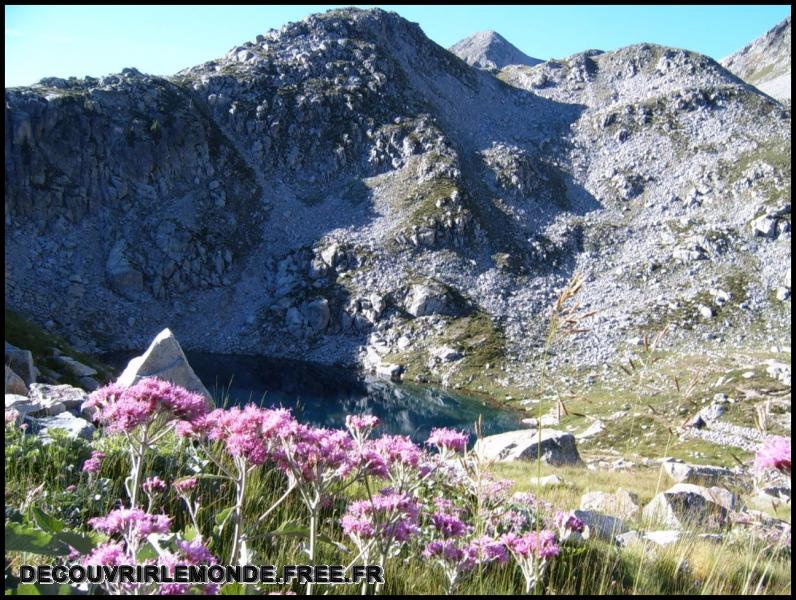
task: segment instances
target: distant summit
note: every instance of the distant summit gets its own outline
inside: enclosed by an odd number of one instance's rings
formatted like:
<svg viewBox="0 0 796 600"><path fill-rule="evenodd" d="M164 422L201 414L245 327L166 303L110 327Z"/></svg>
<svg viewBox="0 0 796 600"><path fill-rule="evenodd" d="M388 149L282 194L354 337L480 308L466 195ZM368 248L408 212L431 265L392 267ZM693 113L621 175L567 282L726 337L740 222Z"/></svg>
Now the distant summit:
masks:
<svg viewBox="0 0 796 600"><path fill-rule="evenodd" d="M789 16L765 34L755 40L739 51L721 60L721 64L740 78L769 95L781 101L789 101L791 97L791 17Z"/></svg>
<svg viewBox="0 0 796 600"><path fill-rule="evenodd" d="M509 65L521 65L534 66L545 61L528 56L514 46L499 34L493 31L483 31L474 34L458 42L448 50L472 66L483 69L490 70L500 69Z"/></svg>

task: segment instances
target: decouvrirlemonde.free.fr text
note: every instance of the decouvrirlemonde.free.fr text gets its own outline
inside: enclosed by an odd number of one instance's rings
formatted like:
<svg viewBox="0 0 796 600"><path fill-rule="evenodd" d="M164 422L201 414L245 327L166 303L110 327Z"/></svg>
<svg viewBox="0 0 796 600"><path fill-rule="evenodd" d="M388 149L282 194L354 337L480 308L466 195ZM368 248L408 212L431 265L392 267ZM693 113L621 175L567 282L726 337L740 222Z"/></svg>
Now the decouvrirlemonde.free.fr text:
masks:
<svg viewBox="0 0 796 600"><path fill-rule="evenodd" d="M312 583L319 584L354 584L358 583L379 584L384 583L382 566L376 565L352 565L348 573L343 565L284 565L280 568L275 565L179 565L171 567L164 565L20 565L19 574L21 583L57 584L104 583L127 584L150 584L173 583L198 584L219 584L232 583L281 585L296 582L300 584Z"/></svg>

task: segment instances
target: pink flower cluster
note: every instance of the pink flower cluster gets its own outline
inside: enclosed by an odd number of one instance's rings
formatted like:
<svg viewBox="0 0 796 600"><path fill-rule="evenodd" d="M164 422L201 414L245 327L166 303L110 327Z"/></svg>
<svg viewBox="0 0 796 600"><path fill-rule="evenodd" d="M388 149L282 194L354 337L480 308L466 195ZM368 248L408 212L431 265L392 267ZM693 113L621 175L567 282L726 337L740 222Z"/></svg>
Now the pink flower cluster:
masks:
<svg viewBox="0 0 796 600"><path fill-rule="evenodd" d="M345 420L346 428L350 431L371 430L375 428L379 425L380 421L378 418L372 415L348 415Z"/></svg>
<svg viewBox="0 0 796 600"><path fill-rule="evenodd" d="M18 410L12 408L5 410L5 425L9 425L11 423L16 423L20 418L20 414Z"/></svg>
<svg viewBox="0 0 796 600"><path fill-rule="evenodd" d="M556 541L555 533L546 529L539 532L530 532L520 536L511 533L502 536L501 540L512 553L523 558L534 558L542 560L554 557L560 553L560 548Z"/></svg>
<svg viewBox="0 0 796 600"><path fill-rule="evenodd" d="M100 451L93 451L90 458L84 462L82 469L85 472L92 473L96 473L100 471L101 465L102 460L106 457L106 454Z"/></svg>
<svg viewBox="0 0 796 600"><path fill-rule="evenodd" d="M440 534L445 539L464 536L468 533L469 527L457 516L444 512L439 512L432 515L432 522L434 527Z"/></svg>
<svg viewBox="0 0 796 600"><path fill-rule="evenodd" d="M163 480L156 476L148 478L143 485L144 492L151 493L155 492L157 493L164 492L167 488L166 484Z"/></svg>
<svg viewBox="0 0 796 600"><path fill-rule="evenodd" d="M755 458L754 465L755 470L760 471L767 469L775 469L790 475L791 471L791 439L786 437L772 436L767 439L758 451Z"/></svg>
<svg viewBox="0 0 796 600"><path fill-rule="evenodd" d="M447 564L452 574L472 570L476 565L497 562L502 564L508 562L508 552L504 544L487 536L482 536L466 544L454 539L436 540L427 544L422 555L427 558L435 558Z"/></svg>
<svg viewBox="0 0 796 600"><path fill-rule="evenodd" d="M447 428L435 428L431 430L430 435L426 443L431 446L435 447L441 451L463 452L466 448L469 438L466 433Z"/></svg>
<svg viewBox="0 0 796 600"><path fill-rule="evenodd" d="M109 535L119 534L135 536L140 539L146 538L150 533L169 533L172 518L167 515L151 515L140 509L117 509L105 516L90 519L88 523L96 530Z"/></svg>
<svg viewBox="0 0 796 600"><path fill-rule="evenodd" d="M172 383L153 378L141 380L129 388L125 388L114 383L96 390L83 405L83 409L94 409L96 419L107 427L108 431L117 432L129 432L141 425L149 423L158 415L163 414L174 419L191 422L205 415L206 411L206 402L204 397L190 392Z"/></svg>
<svg viewBox="0 0 796 600"><path fill-rule="evenodd" d="M340 522L345 533L359 540L364 540L378 537L384 540L394 540L403 543L418 532L419 507L415 499L406 494L388 492L375 496L372 501L364 500L351 503Z"/></svg>
<svg viewBox="0 0 796 600"><path fill-rule="evenodd" d="M90 565L106 565L110 566L126 564L133 564L133 559L126 552L123 544L111 542L99 545L83 558L83 564L87 566Z"/></svg>
<svg viewBox="0 0 796 600"><path fill-rule="evenodd" d="M372 448L377 454L381 456L388 468L398 465L417 468L423 458L421 449L411 441L409 437L396 435L384 435L372 442Z"/></svg>
<svg viewBox="0 0 796 600"><path fill-rule="evenodd" d="M212 564L217 562L216 558L199 540L189 541L177 540L176 544L182 555L189 564L196 564L205 563Z"/></svg>
<svg viewBox="0 0 796 600"><path fill-rule="evenodd" d="M173 486L178 493L184 494L191 491L195 489L198 483L197 478L187 478L174 482Z"/></svg>
<svg viewBox="0 0 796 600"><path fill-rule="evenodd" d="M582 520L574 515L566 513L562 511L557 511L555 515L555 522L557 527L561 530L566 530L576 532L582 532L585 526Z"/></svg>
<svg viewBox="0 0 796 600"><path fill-rule="evenodd" d="M349 475L359 464L360 458L354 450L352 438L345 431L322 428L316 428L299 424L295 428L289 443L274 452L274 459L281 470L305 482L316 482L328 477L343 478Z"/></svg>

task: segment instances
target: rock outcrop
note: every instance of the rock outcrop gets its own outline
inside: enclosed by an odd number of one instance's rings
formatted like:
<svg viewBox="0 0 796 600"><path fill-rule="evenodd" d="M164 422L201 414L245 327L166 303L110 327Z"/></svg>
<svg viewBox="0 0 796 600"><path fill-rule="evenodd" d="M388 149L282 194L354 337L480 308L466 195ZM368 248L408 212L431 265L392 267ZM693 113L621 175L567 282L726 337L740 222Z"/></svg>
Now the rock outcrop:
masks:
<svg viewBox="0 0 796 600"><path fill-rule="evenodd" d="M179 343L169 329L164 329L154 339L144 354L131 360L115 383L127 387L134 385L139 380L150 377L156 378L171 382L206 398L209 404L213 405L213 398L191 368Z"/></svg>
<svg viewBox="0 0 796 600"><path fill-rule="evenodd" d="M529 461L540 459L547 464L556 465L574 465L582 462L578 453L574 436L570 433L549 429L542 429L540 433L534 430L518 430L481 438L476 442L475 450L484 460L509 461Z"/></svg>
<svg viewBox="0 0 796 600"><path fill-rule="evenodd" d="M736 508L738 500L732 493L723 488L716 487L708 488L692 484L679 483L668 490L657 495L643 509L643 517L652 522L662 523L668 528L681 530L696 527L711 529L720 528L726 524L730 511Z"/></svg>

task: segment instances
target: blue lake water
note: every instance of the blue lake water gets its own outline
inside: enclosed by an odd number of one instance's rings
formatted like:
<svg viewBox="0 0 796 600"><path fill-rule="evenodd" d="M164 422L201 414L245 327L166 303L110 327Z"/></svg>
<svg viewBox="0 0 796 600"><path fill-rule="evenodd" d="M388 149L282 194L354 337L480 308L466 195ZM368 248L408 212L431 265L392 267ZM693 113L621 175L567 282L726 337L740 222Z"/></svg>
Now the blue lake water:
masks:
<svg viewBox="0 0 796 600"><path fill-rule="evenodd" d="M250 402L269 407L279 406L291 409L300 421L318 426L343 427L346 414L375 414L383 423L376 432L409 435L416 441L424 441L432 427L452 427L474 433L476 420L481 416L483 434L488 435L521 428L519 413L495 407L482 400L435 388L393 383L339 368L299 361L261 357L196 353L186 353L191 366L220 405L243 405ZM109 357L110 364L122 368L131 355Z"/></svg>

